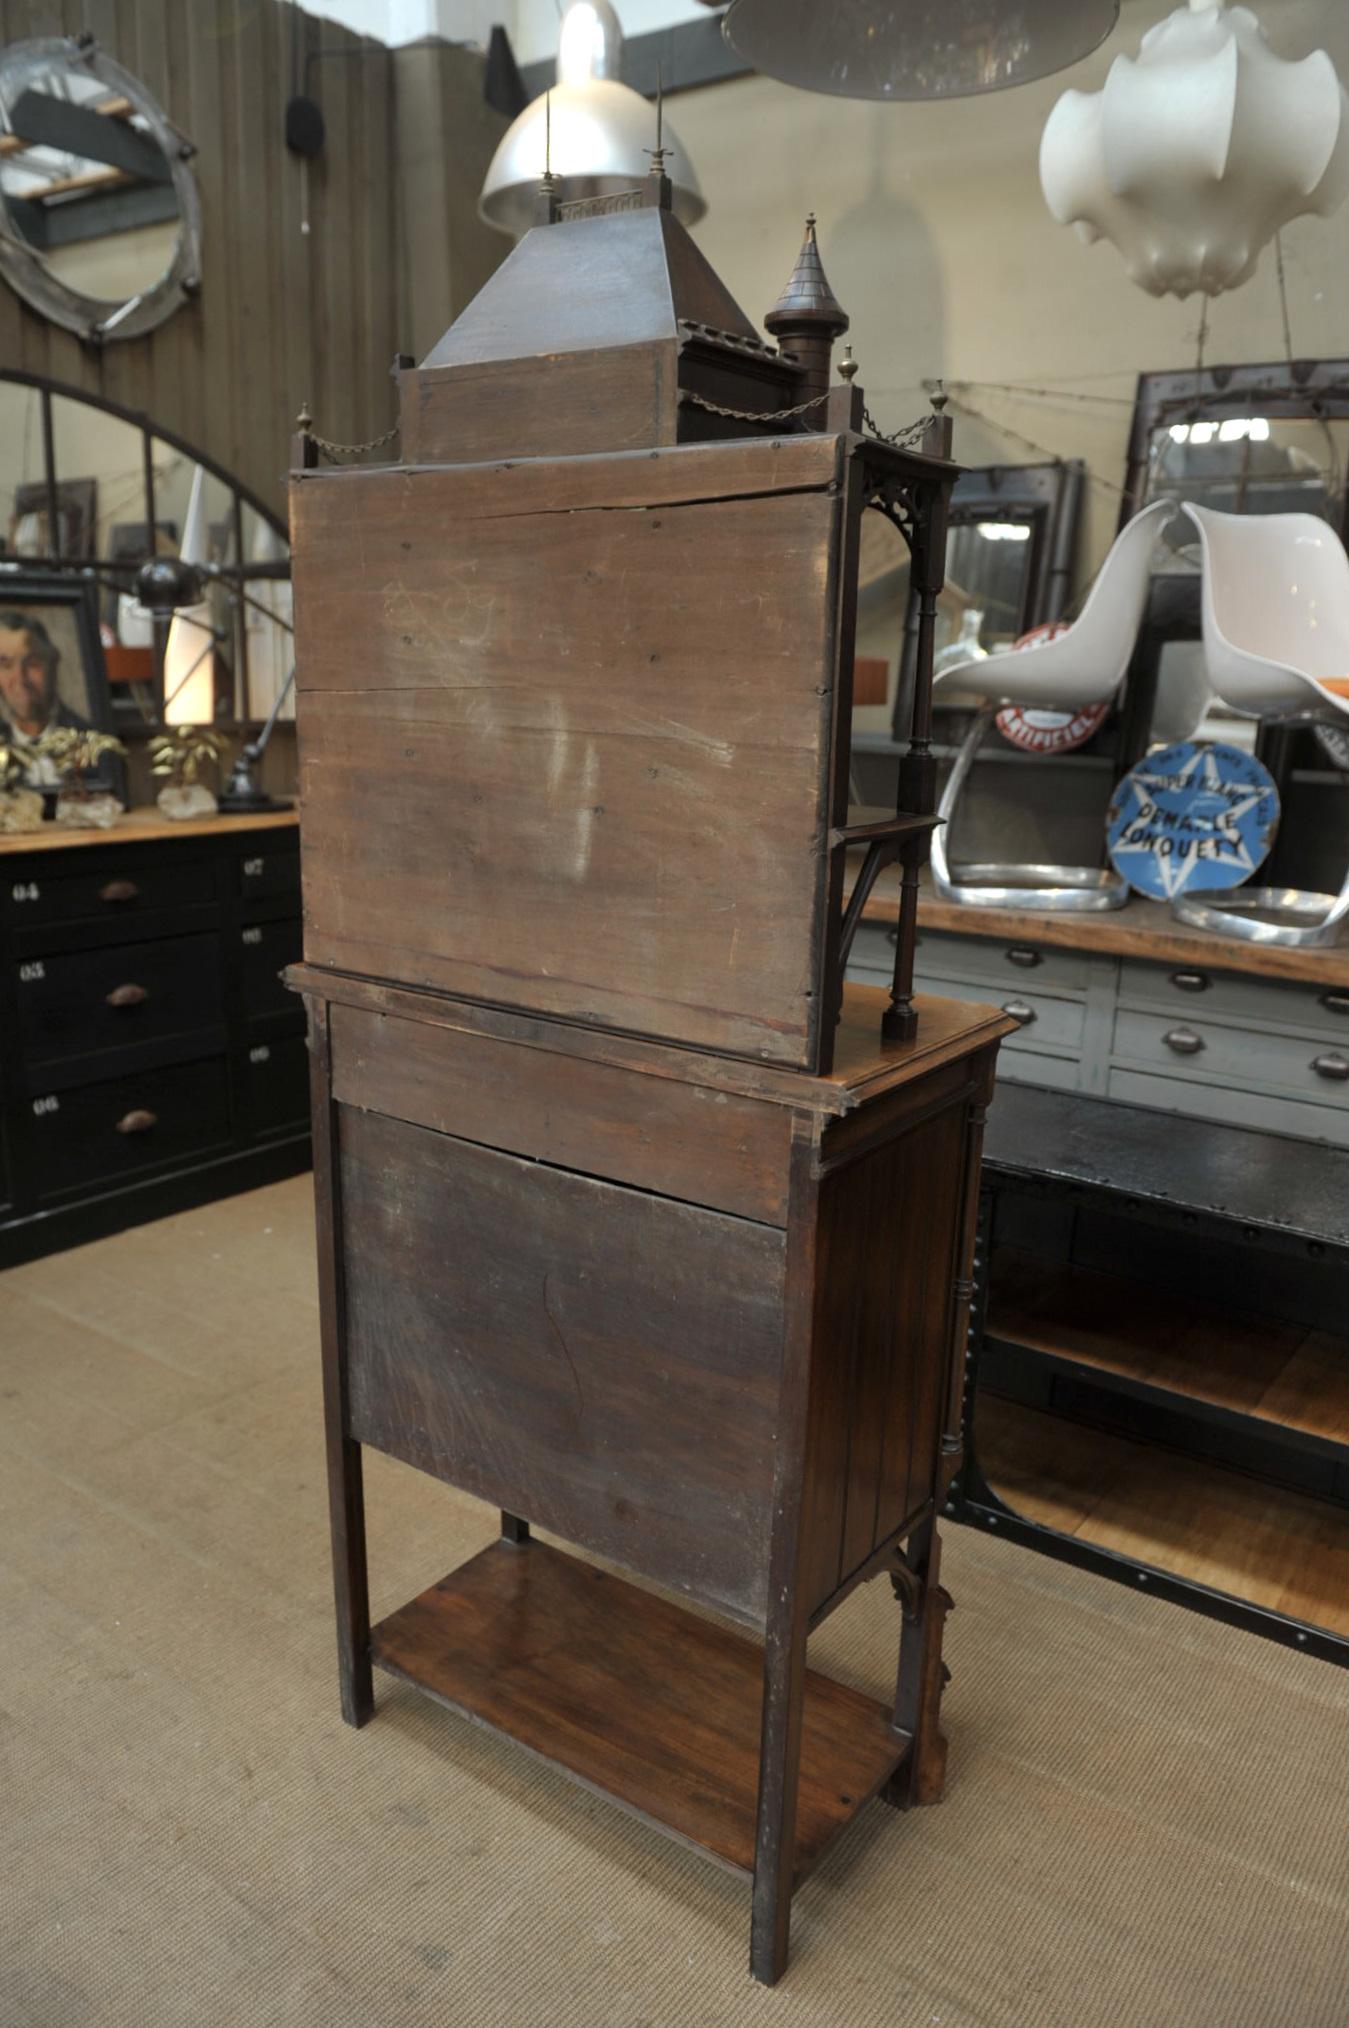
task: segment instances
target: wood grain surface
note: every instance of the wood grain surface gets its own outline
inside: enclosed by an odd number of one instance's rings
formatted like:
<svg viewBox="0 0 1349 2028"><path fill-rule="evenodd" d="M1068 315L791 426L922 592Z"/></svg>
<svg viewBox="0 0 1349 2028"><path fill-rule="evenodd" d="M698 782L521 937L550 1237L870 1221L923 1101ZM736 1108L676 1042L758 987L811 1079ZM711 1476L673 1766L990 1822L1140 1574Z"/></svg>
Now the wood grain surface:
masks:
<svg viewBox="0 0 1349 2028"><path fill-rule="evenodd" d="M577 1780L743 1875L754 1870L763 1653L753 1641L547 1546L495 1544L380 1624L373 1635L377 1666L413 1682L450 1708L510 1737ZM894 1729L886 1706L814 1672L806 1672L794 1874L801 1879L905 1756L909 1741Z"/></svg>
<svg viewBox="0 0 1349 2028"><path fill-rule="evenodd" d="M487 1036L336 1005L332 1011L334 1095L342 1102L537 1160L778 1226L786 1225L790 1116L785 1108L690 1083L652 1077L599 1061L574 1058L564 1065L552 1053Z"/></svg>
<svg viewBox="0 0 1349 2028"><path fill-rule="evenodd" d="M51 823L32 833L0 833L0 855L17 855L27 852L151 842L171 843L174 839L192 836L242 834L265 829L293 829L298 823L298 812L286 809L254 814L222 815L210 818L169 821L154 807L137 807L127 812L109 829L74 828Z"/></svg>
<svg viewBox="0 0 1349 2028"><path fill-rule="evenodd" d="M1159 1291L1127 1278L1067 1266L1052 1268L1006 1249L994 1259L987 1329L1005 1340L1257 1418L1349 1445L1349 1339L1294 1323Z"/></svg>
<svg viewBox="0 0 1349 2028"><path fill-rule="evenodd" d="M971 907L943 901L925 890L920 903L919 928L1018 943L1136 957L1193 968L1316 982L1329 986L1349 986L1349 943L1326 949L1297 949L1255 944L1180 923L1165 905L1134 896L1119 910L1080 915L1028 909ZM896 876L883 874L863 909L863 920L893 926L899 898Z"/></svg>
<svg viewBox="0 0 1349 2028"><path fill-rule="evenodd" d="M1201 1461L1154 1449L1005 1400L982 1396L978 1408L977 1453L989 1483L1015 1512L1105 1549L1310 1623L1349 1635L1349 1514L1346 1509Z"/></svg>
<svg viewBox="0 0 1349 2028"><path fill-rule="evenodd" d="M471 470L365 475L354 517L342 489L302 482L294 494L307 958L322 965L806 1068L818 1060L835 598L837 497L823 490L711 499L663 509L477 514L483 480ZM712 448L705 455L709 490L728 453ZM739 447L758 451L765 476L779 465L772 444Z"/></svg>
<svg viewBox="0 0 1349 2028"><path fill-rule="evenodd" d="M785 1241L782 1231L515 1158L398 1121L339 1107L350 1434L644 1575L756 1622L764 1611L781 1359Z"/></svg>
<svg viewBox="0 0 1349 2028"><path fill-rule="evenodd" d="M826 1176L821 1193L821 1257L817 1286L817 1331L825 1351L819 1363L808 1504L811 1520L802 1578L811 1611L816 1610L934 1495L936 1456L948 1374L949 1321L955 1296L967 1109L956 1099L887 1144Z"/></svg>
<svg viewBox="0 0 1349 2028"><path fill-rule="evenodd" d="M687 1049L521 1013L299 964L287 968L286 981L292 988L347 1006L424 1021L431 1025L492 1036L569 1058L600 1062L827 1116L843 1117L948 1065L957 1066L975 1050L992 1044L1017 1025L994 1006L918 995L919 1031L913 1042L885 1042L879 1024L888 997L882 989L850 983L845 987L843 1015L837 1031L834 1069L825 1077L789 1072L769 1065Z"/></svg>

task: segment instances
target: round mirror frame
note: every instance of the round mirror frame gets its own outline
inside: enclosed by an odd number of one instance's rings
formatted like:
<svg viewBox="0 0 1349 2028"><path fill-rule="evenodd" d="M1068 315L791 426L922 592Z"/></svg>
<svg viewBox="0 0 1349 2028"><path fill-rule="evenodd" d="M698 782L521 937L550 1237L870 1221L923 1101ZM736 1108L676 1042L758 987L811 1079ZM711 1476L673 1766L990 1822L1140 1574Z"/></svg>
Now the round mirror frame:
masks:
<svg viewBox="0 0 1349 2028"><path fill-rule="evenodd" d="M12 44L0 51L0 79L17 65L30 70L61 64L84 71L127 99L168 161L181 221L178 242L172 261L156 283L116 306L73 290L48 273L39 254L29 248L0 223L0 274L24 301L52 321L92 345L140 336L158 327L200 290L201 214L196 181L188 165L196 147L176 129L139 80L100 50L93 36L40 38ZM4 199L0 195L0 222L4 216Z"/></svg>

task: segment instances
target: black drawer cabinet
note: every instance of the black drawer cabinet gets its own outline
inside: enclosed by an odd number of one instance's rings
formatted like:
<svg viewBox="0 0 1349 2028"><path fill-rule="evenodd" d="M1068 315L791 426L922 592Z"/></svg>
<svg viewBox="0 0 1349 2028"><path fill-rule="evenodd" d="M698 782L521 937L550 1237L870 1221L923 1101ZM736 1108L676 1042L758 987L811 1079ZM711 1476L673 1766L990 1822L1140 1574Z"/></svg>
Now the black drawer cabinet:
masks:
<svg viewBox="0 0 1349 2028"><path fill-rule="evenodd" d="M292 812L172 826L153 813L133 813L110 833L45 832L0 840L0 1267L308 1167L307 1053L300 1009L277 975L301 948L298 830Z"/></svg>
<svg viewBox="0 0 1349 2028"><path fill-rule="evenodd" d="M133 1051L175 1035L214 1034L219 1048L224 1048L224 1009L219 932L213 929L191 935L116 944L97 949L17 961L19 1032L33 1078L40 1082L47 1066L94 1053Z"/></svg>
<svg viewBox="0 0 1349 2028"><path fill-rule="evenodd" d="M308 1123L310 1101L307 1040L303 1032L277 1040L255 1042L248 1047L242 1074L252 1132L260 1138L293 1133Z"/></svg>
<svg viewBox="0 0 1349 2028"><path fill-rule="evenodd" d="M144 857L140 848L130 846L106 859L96 847L83 848L92 857L97 853L102 865L68 870L62 865L48 864L51 855L43 854L43 863L8 868L4 885L12 921L25 926L105 920L123 929L131 921L159 909L212 904L216 897L210 860L176 863L169 857L158 863Z"/></svg>
<svg viewBox="0 0 1349 2028"><path fill-rule="evenodd" d="M110 1179L177 1164L227 1148L231 1137L228 1087L223 1059L209 1058L196 1062L164 1067L37 1096L31 1104L33 1166L39 1201L67 1191L105 1184Z"/></svg>

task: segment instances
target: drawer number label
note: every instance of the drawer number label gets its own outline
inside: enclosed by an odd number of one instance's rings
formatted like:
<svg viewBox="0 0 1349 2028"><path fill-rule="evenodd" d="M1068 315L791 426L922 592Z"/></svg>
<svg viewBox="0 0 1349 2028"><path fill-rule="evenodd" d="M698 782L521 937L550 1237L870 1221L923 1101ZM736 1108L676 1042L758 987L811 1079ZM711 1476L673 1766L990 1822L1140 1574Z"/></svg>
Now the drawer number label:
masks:
<svg viewBox="0 0 1349 2028"><path fill-rule="evenodd" d="M261 857L254 857L244 860L243 865L243 872L246 877L255 878L262 875L265 865L265 859Z"/></svg>
<svg viewBox="0 0 1349 2028"><path fill-rule="evenodd" d="M22 983L27 983L44 980L45 976L45 968L42 960L33 960L20 964L19 969L19 978Z"/></svg>
<svg viewBox="0 0 1349 2028"><path fill-rule="evenodd" d="M251 1047L249 1053L249 1062L255 1064L270 1062L270 1049L265 1043Z"/></svg>
<svg viewBox="0 0 1349 2028"><path fill-rule="evenodd" d="M262 942L262 928L255 926L242 929L242 942L246 945L256 945Z"/></svg>
<svg viewBox="0 0 1349 2028"><path fill-rule="evenodd" d="M40 898L40 889L38 883L34 881L13 883L11 891L14 901L21 903L35 901Z"/></svg>
<svg viewBox="0 0 1349 2028"><path fill-rule="evenodd" d="M59 1098L53 1094L36 1098L32 1104L33 1115L40 1117L58 1112L60 1108Z"/></svg>

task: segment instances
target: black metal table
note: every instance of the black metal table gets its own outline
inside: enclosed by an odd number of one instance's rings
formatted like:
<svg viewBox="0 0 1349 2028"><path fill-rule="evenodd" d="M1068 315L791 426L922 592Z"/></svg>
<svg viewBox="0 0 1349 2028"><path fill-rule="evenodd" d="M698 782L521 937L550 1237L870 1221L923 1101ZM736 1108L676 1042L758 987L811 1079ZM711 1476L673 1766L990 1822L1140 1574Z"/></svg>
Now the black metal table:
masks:
<svg viewBox="0 0 1349 2028"><path fill-rule="evenodd" d="M1349 1328L1349 1151L1073 1094L1001 1083L988 1122L967 1365L964 1461L947 1506L954 1519L994 1530L1049 1554L1343 1664L1349 1661L1349 1598L1332 1627L1275 1606L1268 1582L1244 1596L1156 1561L1025 1515L990 1483L980 1456L978 1400L998 1399L1075 1426L1165 1451L1179 1475L1192 1468L1231 1477L1237 1511L1245 1488L1259 1509L1266 1560L1270 1525L1263 1491L1325 1522L1330 1568L1349 1546L1349 1419L1334 1432L1339 1402L1349 1405L1349 1339L1338 1340ZM1308 1413L1281 1420L1204 1379L1195 1392L1176 1357L1148 1372L1145 1317L1155 1296L1160 1344L1171 1304L1190 1316L1198 1299L1217 1325L1230 1318L1232 1336L1279 1347L1283 1335L1313 1334L1327 1382ZM1000 1273L1028 1289L1068 1284L1072 1294L1121 1290L1120 1358L1112 1357L1109 1307L1085 1359L1070 1332L1016 1329L1017 1300L1000 1303ZM1289 1540L1290 1580L1307 1545Z"/></svg>

